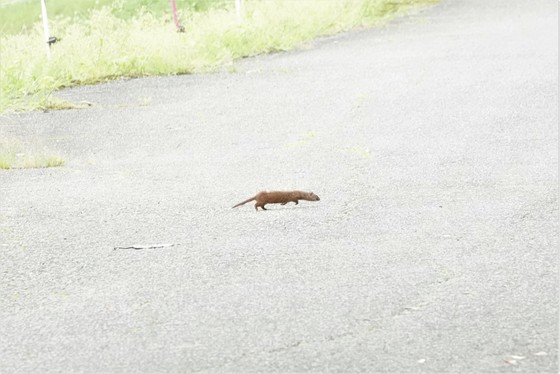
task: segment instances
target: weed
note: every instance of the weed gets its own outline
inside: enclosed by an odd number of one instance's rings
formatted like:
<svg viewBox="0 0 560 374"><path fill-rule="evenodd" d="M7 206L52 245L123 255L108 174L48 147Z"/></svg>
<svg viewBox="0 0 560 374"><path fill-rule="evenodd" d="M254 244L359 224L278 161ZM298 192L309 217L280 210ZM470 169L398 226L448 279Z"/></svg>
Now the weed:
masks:
<svg viewBox="0 0 560 374"><path fill-rule="evenodd" d="M46 100L45 100L40 104L39 109L40 109L44 111L53 110L65 110L74 109L78 108L78 106L71 102L54 97L53 97L49 95Z"/></svg>
<svg viewBox="0 0 560 374"><path fill-rule="evenodd" d="M0 169L10 169L14 163L15 158L15 154L6 152L2 152L1 154L0 152Z"/></svg>
<svg viewBox="0 0 560 374"><path fill-rule="evenodd" d="M44 149L39 151L36 146L29 145L25 145L20 142L14 141L9 142L0 142L0 169L42 168L46 168L55 167L63 165L65 161L62 157Z"/></svg>
<svg viewBox="0 0 560 374"><path fill-rule="evenodd" d="M139 105L142 106L149 106L151 104L152 98L153 97L149 96L147 97L143 97L139 98Z"/></svg>
<svg viewBox="0 0 560 374"><path fill-rule="evenodd" d="M20 167L23 168L47 168L61 166L65 163L64 159L59 156L53 155L37 154L25 155L22 163Z"/></svg>

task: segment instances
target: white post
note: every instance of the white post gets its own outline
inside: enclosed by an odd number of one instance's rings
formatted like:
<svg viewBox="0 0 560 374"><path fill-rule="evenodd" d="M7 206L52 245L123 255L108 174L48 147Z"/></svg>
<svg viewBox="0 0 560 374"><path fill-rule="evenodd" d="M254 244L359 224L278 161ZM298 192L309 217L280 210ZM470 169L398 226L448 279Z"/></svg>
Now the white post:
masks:
<svg viewBox="0 0 560 374"><path fill-rule="evenodd" d="M241 22L242 20L242 0L235 0L235 4L237 17L238 22Z"/></svg>
<svg viewBox="0 0 560 374"><path fill-rule="evenodd" d="M44 31L45 43L47 51L47 56L50 61L51 58L49 39L49 33L48 22L46 6L45 0L40 0L41 2L41 9L43 25Z"/></svg>

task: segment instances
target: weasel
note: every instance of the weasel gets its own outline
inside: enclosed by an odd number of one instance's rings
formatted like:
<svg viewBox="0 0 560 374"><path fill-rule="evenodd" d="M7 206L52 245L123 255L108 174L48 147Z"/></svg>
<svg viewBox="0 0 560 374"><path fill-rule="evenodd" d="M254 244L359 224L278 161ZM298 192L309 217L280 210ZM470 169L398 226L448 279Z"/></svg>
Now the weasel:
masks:
<svg viewBox="0 0 560 374"><path fill-rule="evenodd" d="M293 202L297 205L299 200L314 201L319 201L320 199L317 195L312 192L294 191L275 191L269 192L263 191L250 198L232 207L235 208L253 200L256 200L255 208L258 212L258 207L260 207L264 210L266 210L265 205L268 204L273 204L280 203L281 205L285 205L289 202Z"/></svg>

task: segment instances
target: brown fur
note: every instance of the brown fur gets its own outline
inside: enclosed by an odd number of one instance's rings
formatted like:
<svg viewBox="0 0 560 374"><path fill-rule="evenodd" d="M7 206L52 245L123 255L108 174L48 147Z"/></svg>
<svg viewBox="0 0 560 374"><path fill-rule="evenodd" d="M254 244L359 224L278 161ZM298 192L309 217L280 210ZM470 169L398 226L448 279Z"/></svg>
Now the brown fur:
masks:
<svg viewBox="0 0 560 374"><path fill-rule="evenodd" d="M294 191L274 191L270 192L262 191L256 195L232 207L235 208L254 200L256 201L255 208L258 212L258 207L260 207L264 210L266 210L265 205L268 204L278 204L284 205L289 202L293 202L297 205L299 200L314 201L318 201L321 199L312 192Z"/></svg>

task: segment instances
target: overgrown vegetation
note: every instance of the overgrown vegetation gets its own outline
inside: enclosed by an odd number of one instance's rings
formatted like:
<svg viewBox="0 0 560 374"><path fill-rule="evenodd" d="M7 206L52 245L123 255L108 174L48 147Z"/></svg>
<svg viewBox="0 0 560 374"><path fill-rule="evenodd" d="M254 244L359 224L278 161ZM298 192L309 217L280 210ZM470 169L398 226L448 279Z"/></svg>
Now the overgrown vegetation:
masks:
<svg viewBox="0 0 560 374"><path fill-rule="evenodd" d="M176 34L170 14L162 15L162 11L143 7L131 14L123 3L94 10L87 14L58 17L51 21L51 34L60 37L61 41L52 46L52 58L49 62L46 57L41 24L36 22L29 30L0 38L0 111L35 109L43 107L51 92L62 87L83 84L90 84L123 77L137 77L150 75L183 74L208 71L216 67L231 64L233 60L262 53L287 50L321 35L331 34L357 27L370 26L383 21L393 15L415 5L430 3L435 0L340 0L318 1L268 0L244 0L244 19L238 23L233 6L233 0L224 3L208 1L204 12L197 11L195 0L182 8L180 16L185 32Z"/></svg>

